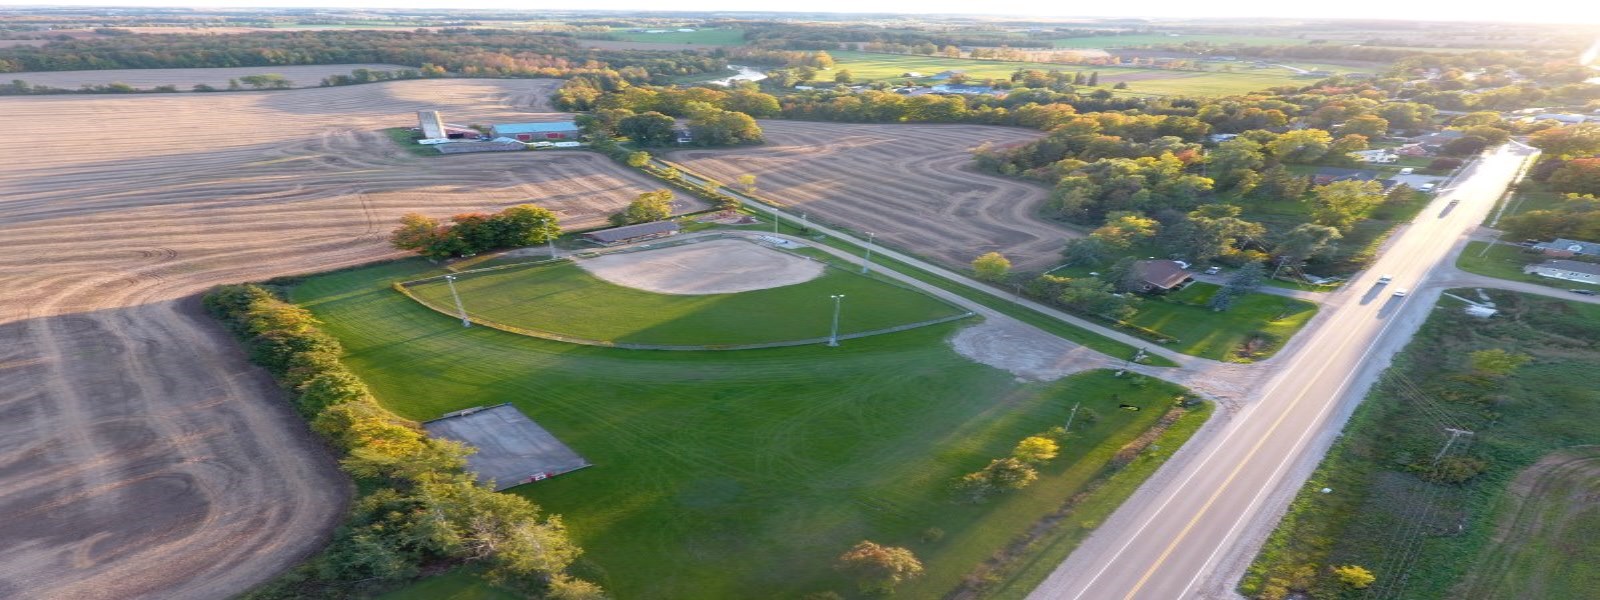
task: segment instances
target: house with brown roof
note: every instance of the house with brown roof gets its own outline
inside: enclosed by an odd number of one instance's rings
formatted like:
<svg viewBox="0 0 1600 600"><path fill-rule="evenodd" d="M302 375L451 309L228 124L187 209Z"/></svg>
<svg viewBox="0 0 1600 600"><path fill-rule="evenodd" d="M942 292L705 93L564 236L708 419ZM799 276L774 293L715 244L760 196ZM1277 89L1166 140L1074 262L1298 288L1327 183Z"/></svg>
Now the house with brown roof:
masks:
<svg viewBox="0 0 1600 600"><path fill-rule="evenodd" d="M1193 281L1192 276L1186 271L1181 263L1171 260L1141 260L1132 264L1133 273L1140 283L1140 291L1146 293L1164 293L1179 289Z"/></svg>

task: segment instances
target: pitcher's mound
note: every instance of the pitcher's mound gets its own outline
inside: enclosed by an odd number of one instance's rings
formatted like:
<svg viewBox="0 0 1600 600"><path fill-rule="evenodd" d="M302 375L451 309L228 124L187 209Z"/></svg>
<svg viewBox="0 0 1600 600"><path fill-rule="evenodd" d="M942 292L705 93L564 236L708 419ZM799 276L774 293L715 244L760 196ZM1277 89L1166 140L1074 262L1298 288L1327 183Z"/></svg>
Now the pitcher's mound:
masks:
<svg viewBox="0 0 1600 600"><path fill-rule="evenodd" d="M693 295L735 293L798 284L821 276L824 266L820 263L741 240L724 239L652 250L613 254L577 261L579 266L598 278L613 284L664 294Z"/></svg>

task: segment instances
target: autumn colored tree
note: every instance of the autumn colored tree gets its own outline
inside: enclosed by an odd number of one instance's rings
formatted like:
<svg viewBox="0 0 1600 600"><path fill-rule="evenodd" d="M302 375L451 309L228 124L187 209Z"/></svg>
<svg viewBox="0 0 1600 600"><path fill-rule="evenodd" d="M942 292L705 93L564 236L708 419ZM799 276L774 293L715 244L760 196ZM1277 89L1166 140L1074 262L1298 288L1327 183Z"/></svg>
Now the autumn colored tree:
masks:
<svg viewBox="0 0 1600 600"><path fill-rule="evenodd" d="M1336 578L1343 584L1354 589L1364 589L1374 583L1376 578L1370 571L1363 567L1354 565L1334 567L1333 572Z"/></svg>
<svg viewBox="0 0 1600 600"><path fill-rule="evenodd" d="M1314 188L1315 204L1313 215L1317 224L1333 227L1342 231L1347 229L1385 199L1381 184L1375 181L1345 180Z"/></svg>
<svg viewBox="0 0 1600 600"><path fill-rule="evenodd" d="M890 594L900 582L918 577L923 574L923 566L910 550L899 547L881 545L864 539L837 559L836 568L855 577L862 592Z"/></svg>
<svg viewBox="0 0 1600 600"><path fill-rule="evenodd" d="M1011 262L998 252L989 252L978 257L972 262L972 266L978 278L988 281L1003 281L1011 269Z"/></svg>
<svg viewBox="0 0 1600 600"><path fill-rule="evenodd" d="M1266 145L1273 156L1286 163L1305 164L1313 162L1323 157L1331 148L1333 140L1328 132L1318 129L1303 129L1284 133Z"/></svg>
<svg viewBox="0 0 1600 600"><path fill-rule="evenodd" d="M673 194L670 190L663 189L642 193L621 213L621 220L623 224L633 224L665 220L671 216Z"/></svg>
<svg viewBox="0 0 1600 600"><path fill-rule="evenodd" d="M1060 450L1056 441L1043 436L1031 436L1022 440L1012 452L1012 457L1024 462L1032 464L1041 463L1055 458Z"/></svg>

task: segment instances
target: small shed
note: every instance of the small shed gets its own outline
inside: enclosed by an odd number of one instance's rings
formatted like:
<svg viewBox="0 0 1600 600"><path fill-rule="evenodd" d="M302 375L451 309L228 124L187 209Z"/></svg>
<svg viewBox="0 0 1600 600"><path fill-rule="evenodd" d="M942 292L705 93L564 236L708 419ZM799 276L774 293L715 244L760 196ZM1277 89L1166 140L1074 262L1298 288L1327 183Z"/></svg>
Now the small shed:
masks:
<svg viewBox="0 0 1600 600"><path fill-rule="evenodd" d="M606 246L611 246L670 236L677 234L681 228L676 222L668 221L658 221L589 232L581 235L585 239Z"/></svg>

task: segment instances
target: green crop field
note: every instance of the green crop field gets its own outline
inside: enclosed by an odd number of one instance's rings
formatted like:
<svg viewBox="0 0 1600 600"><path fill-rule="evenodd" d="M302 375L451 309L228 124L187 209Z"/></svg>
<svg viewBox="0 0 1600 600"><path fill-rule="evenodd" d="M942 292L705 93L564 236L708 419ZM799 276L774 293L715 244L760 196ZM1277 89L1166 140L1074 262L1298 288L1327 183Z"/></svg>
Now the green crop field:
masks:
<svg viewBox="0 0 1600 600"><path fill-rule="evenodd" d="M1058 69L1069 72L1099 72L1101 87L1108 88L1126 77L1130 93L1161 95L1226 95L1244 93L1285 85L1304 85L1309 80L1296 77L1284 70L1241 72L1181 71L1102 66L1010 61L1000 61L842 51L831 53L836 61L835 70L849 69L856 80L904 80L903 73L914 72L927 76L947 70L963 71L972 79L1008 79L1017 69L1034 70Z"/></svg>
<svg viewBox="0 0 1600 600"><path fill-rule="evenodd" d="M833 307L830 295L846 295L840 321L840 335L869 331L959 315L967 312L927 295L866 276L830 268L816 279L792 285L732 294L684 295L660 294L616 285L599 279L569 261L553 265L505 269L457 277L456 286L470 315L499 323L532 330L608 342L673 345L729 345L787 341L826 337L829 333ZM413 293L431 305L449 310L453 305L446 282L441 279L410 286Z"/></svg>
<svg viewBox="0 0 1600 600"><path fill-rule="evenodd" d="M1222 44L1268 45L1297 45L1306 44L1309 40L1296 38L1259 36L1187 34L1179 35L1152 34L1058 38L1051 41L1057 48L1119 48L1152 45L1195 43Z"/></svg>
<svg viewBox="0 0 1600 600"><path fill-rule="evenodd" d="M611 34L615 39L632 42L690 44L723 45L744 45L744 31L740 29L702 29L691 32L668 31L661 33L636 33L630 32L625 29L612 30Z"/></svg>
<svg viewBox="0 0 1600 600"><path fill-rule="evenodd" d="M511 492L528 497L564 520L586 552L577 571L622 598L723 598L796 597L829 589L855 598L855 586L832 568L833 558L863 538L911 548L926 565L927 576L901 586L900 598L941 597L981 563L1106 473L1118 450L1152 427L1182 389L1163 382L1093 371L1051 383L1023 383L1008 373L961 358L943 340L961 326L948 324L848 341L838 348L815 346L728 352L635 351L567 344L479 327L469 329L392 291L389 283L440 273L425 261L412 260L313 276L296 285L290 297L311 310L346 347L346 362L391 410L418 421L466 407L511 402L596 466ZM1020 439L1060 424L1078 401L1091 412L1081 412L1060 457L1042 467L1036 484L979 505L954 504L947 489L955 478L1007 453ZM1101 518L1204 420L1204 410L1185 415L1150 453L1140 455L1121 473L1136 476L1132 484L1106 485L1082 505ZM493 598L479 579L460 573L399 591L395 598ZM1079 540L1093 525L1069 516L1060 535ZM1050 537L1052 551L1071 547ZM1145 410L1118 410L1123 403Z"/></svg>

